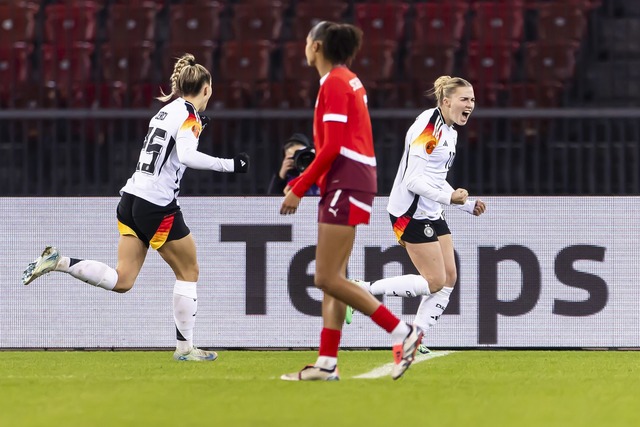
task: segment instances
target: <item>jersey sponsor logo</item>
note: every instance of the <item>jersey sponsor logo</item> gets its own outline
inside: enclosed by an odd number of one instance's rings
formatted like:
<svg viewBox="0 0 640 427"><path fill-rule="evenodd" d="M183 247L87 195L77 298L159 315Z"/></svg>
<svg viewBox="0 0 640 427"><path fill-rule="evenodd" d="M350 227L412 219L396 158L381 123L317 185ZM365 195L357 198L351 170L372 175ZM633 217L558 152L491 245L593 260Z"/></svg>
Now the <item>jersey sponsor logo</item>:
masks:
<svg viewBox="0 0 640 427"><path fill-rule="evenodd" d="M434 233L434 231L430 225L428 224L426 225L425 226L424 233L426 237L430 238L433 237Z"/></svg>
<svg viewBox="0 0 640 427"><path fill-rule="evenodd" d="M163 111L160 111L154 118L154 119L159 120L163 120L167 117L168 113Z"/></svg>

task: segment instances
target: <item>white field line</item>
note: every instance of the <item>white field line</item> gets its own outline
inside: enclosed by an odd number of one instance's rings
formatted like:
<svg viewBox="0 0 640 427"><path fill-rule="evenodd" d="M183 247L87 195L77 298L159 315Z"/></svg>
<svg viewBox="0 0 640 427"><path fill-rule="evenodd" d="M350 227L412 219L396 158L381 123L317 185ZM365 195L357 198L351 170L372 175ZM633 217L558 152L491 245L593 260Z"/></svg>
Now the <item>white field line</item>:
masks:
<svg viewBox="0 0 640 427"><path fill-rule="evenodd" d="M376 368L366 373L359 375L352 377L358 379L374 379L379 378L390 375L394 364L393 363L389 363L382 366ZM454 352L452 351L441 351L437 352L433 352L426 354L422 355L422 354L416 356L413 365L432 359L439 357L445 356Z"/></svg>

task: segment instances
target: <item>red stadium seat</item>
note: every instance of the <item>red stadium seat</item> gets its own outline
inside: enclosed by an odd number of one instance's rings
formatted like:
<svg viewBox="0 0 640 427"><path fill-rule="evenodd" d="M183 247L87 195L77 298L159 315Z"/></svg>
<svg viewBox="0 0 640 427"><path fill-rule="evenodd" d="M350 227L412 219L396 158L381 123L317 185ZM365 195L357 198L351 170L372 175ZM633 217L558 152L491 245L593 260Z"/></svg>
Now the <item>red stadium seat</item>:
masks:
<svg viewBox="0 0 640 427"><path fill-rule="evenodd" d="M514 42L507 42L486 44L475 42L471 42L468 50L467 63L465 69L467 73L467 80L474 81L481 81L487 83L493 83L511 80L513 57L513 53L519 45Z"/></svg>
<svg viewBox="0 0 640 427"><path fill-rule="evenodd" d="M251 107L251 95L256 92L247 84L239 82L232 82L230 83L215 83L213 86L213 91L211 99L209 102L209 107L215 109L241 109Z"/></svg>
<svg viewBox="0 0 640 427"><path fill-rule="evenodd" d="M295 40L305 40L310 30L318 23L322 21L326 21L341 22L343 15L349 5L342 1L330 0L317 2L298 2L295 7L294 16L292 23L292 38Z"/></svg>
<svg viewBox="0 0 640 427"><path fill-rule="evenodd" d="M126 86L120 82L112 83L77 83L72 86L72 93L66 104L71 108L89 108L93 109L102 108L120 108L124 107L124 102L126 91Z"/></svg>
<svg viewBox="0 0 640 427"><path fill-rule="evenodd" d="M457 43L446 45L431 45L427 43L422 43L417 40L410 44L405 58L404 67L404 76L411 80L421 81L425 84L431 84L442 75L453 75L455 54L459 47Z"/></svg>
<svg viewBox="0 0 640 427"><path fill-rule="evenodd" d="M146 41L142 41L126 46L118 44L104 44L100 49L101 57L100 63L101 65L102 79L106 82L120 82L127 85L143 82L152 81L152 56L155 46L152 42Z"/></svg>
<svg viewBox="0 0 640 427"><path fill-rule="evenodd" d="M236 40L244 39L257 40L275 40L279 39L283 23L283 14L284 6L282 2L278 1L272 1L264 4L242 3L233 5L233 17L231 21L234 35Z"/></svg>
<svg viewBox="0 0 640 427"><path fill-rule="evenodd" d="M254 82L268 80L269 76L270 56L273 46L270 41L262 40L255 41L231 41L227 42L222 46L222 50L220 64L220 77L224 81Z"/></svg>
<svg viewBox="0 0 640 427"><path fill-rule="evenodd" d="M576 57L576 53L579 46L578 42L571 40L554 42L544 41L530 42L525 44L525 65L527 78L533 81L559 81L563 82L573 77L575 71Z"/></svg>
<svg viewBox="0 0 640 427"><path fill-rule="evenodd" d="M195 40L218 40L220 31L220 13L225 6L215 1L211 1L200 4L172 4L170 8L170 39L171 43L184 45L191 43Z"/></svg>
<svg viewBox="0 0 640 427"><path fill-rule="evenodd" d="M262 92L258 106L262 108L289 109L306 109L313 108L317 92L318 83L314 84L309 81L286 81L282 82L272 82L265 84L260 88Z"/></svg>
<svg viewBox="0 0 640 427"><path fill-rule="evenodd" d="M394 41L390 40L383 40L371 41L365 40L364 44L354 60L351 68L358 76L366 88L377 82L391 80L396 74L396 60L398 44Z"/></svg>
<svg viewBox="0 0 640 427"><path fill-rule="evenodd" d="M408 9L408 4L400 2L380 3L369 2L365 3L355 3L355 25L363 30L365 40L372 41L387 40L398 41L402 39L404 35L405 23L405 15Z"/></svg>
<svg viewBox="0 0 640 427"><path fill-rule="evenodd" d="M94 3L90 2L79 2L76 4L52 4L45 7L45 39L48 44L69 45L75 42L94 41L96 34L96 14L98 10L98 6Z"/></svg>
<svg viewBox="0 0 640 427"><path fill-rule="evenodd" d="M84 82L91 80L91 55L94 49L94 45L86 42L76 42L70 46L42 45L43 63L42 76L44 84L49 87L58 88L69 89L71 83Z"/></svg>
<svg viewBox="0 0 640 427"><path fill-rule="evenodd" d="M536 7L538 14L537 24L538 34L538 39L543 40L559 40L561 41L569 39L580 41L584 36L587 24L587 18L585 14L585 10L581 7L564 2L539 3Z"/></svg>
<svg viewBox="0 0 640 427"><path fill-rule="evenodd" d="M415 12L415 16L413 28L413 39L419 42L441 45L445 45L457 43L461 40L464 31L465 21L465 15L468 9L468 3L465 1L452 1L449 2L419 3L414 4Z"/></svg>
<svg viewBox="0 0 640 427"><path fill-rule="evenodd" d="M296 42L287 42L282 45L283 78L286 80L312 81L319 82L320 77L316 69L308 65L305 55L305 41L298 41Z"/></svg>
<svg viewBox="0 0 640 427"><path fill-rule="evenodd" d="M155 37L156 15L159 9L157 3L147 1L137 4L114 4L109 8L107 22L108 33L107 37L111 45L118 44L128 45L133 42L146 41L155 41Z"/></svg>
<svg viewBox="0 0 640 427"><path fill-rule="evenodd" d="M475 15L472 21L472 38L476 40L481 40L486 43L500 42L504 41L513 40L519 41L522 37L523 33L524 15L524 7L522 3L517 1L509 2L504 2L497 1L493 2L482 2L474 3L473 7Z"/></svg>
<svg viewBox="0 0 640 427"><path fill-rule="evenodd" d="M513 83L504 86L506 94L506 106L510 107L525 108L554 108L559 107L559 102L560 94L563 88L562 83L555 81L547 81L549 82L531 83Z"/></svg>
<svg viewBox="0 0 640 427"><path fill-rule="evenodd" d="M14 42L23 41L30 42L34 40L36 23L35 16L39 8L38 4L23 2L16 2L12 4L0 4L0 46L10 47Z"/></svg>
<svg viewBox="0 0 640 427"><path fill-rule="evenodd" d="M26 83L30 74L30 56L33 50L33 45L25 42L17 42L8 47L0 47L0 85L9 88Z"/></svg>

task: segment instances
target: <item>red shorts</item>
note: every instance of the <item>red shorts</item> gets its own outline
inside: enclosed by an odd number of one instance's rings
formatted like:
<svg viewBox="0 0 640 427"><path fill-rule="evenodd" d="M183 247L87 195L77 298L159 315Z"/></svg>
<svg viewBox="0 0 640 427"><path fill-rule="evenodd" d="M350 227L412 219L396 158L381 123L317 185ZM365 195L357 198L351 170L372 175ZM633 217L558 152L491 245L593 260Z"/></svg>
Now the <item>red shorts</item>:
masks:
<svg viewBox="0 0 640 427"><path fill-rule="evenodd" d="M368 224L370 219L373 201L376 194L366 192L351 190L342 190L338 189L327 193L322 196L319 203L318 214L318 222L323 223L354 226L361 224Z"/></svg>

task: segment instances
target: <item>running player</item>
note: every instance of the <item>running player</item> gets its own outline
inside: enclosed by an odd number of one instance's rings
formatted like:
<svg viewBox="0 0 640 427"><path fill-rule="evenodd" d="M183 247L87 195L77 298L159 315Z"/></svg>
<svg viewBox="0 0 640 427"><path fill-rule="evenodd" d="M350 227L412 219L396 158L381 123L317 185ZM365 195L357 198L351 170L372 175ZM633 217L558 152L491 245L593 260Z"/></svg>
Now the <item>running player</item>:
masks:
<svg viewBox="0 0 640 427"><path fill-rule="evenodd" d="M314 365L309 365L300 371L281 376L282 380L338 380L337 357L347 303L353 306L391 334L395 362L392 372L393 379L400 378L412 362L422 335L413 327L400 320L374 297L346 279L346 269L355 238L355 227L360 224L368 224L376 189L376 161L374 152L371 125L366 100L366 92L360 80L347 67L360 48L362 37L361 30L351 25L320 21L310 32L306 41L305 53L308 64L316 68L321 78L314 116L314 139L317 152L315 159L305 171L285 188L285 197L280 210L281 215L294 214L304 193L314 184L318 185L321 195L318 211L318 239L316 253L315 285L323 291L323 328L320 335L319 357Z"/></svg>
<svg viewBox="0 0 640 427"><path fill-rule="evenodd" d="M174 359L184 361L214 361L217 357L216 352L199 349L192 342L197 306L197 284L199 272L194 239L185 223L177 200L181 179L186 168L228 172L247 173L250 158L244 152L231 159L212 157L197 150L199 137L204 125L200 112L204 111L212 92L211 73L195 61L194 55L186 54L176 62L171 78L171 93L157 98L164 102L175 99L164 107L151 119L135 171L120 192L121 199L117 207L117 217L120 236L118 246L118 261L115 269L99 261L77 259L64 256L54 247L47 246L41 256L29 265L22 275L23 284L27 285L44 274L54 271L63 272L91 285L119 293L127 292L132 288L145 260L149 246L156 250L172 269L176 277L173 293L173 305L177 342Z"/></svg>
<svg viewBox="0 0 640 427"><path fill-rule="evenodd" d="M453 205L477 217L486 211L485 203L480 200L469 200L467 189L459 188L454 190L445 179L456 155L457 132L453 125L464 126L476 105L472 84L459 77L441 76L435 82L432 91L437 101L437 107L425 111L419 115L406 134L404 151L387 206L394 232L399 243L405 247L409 256L420 275L406 275L382 279L372 282L354 281L373 295L387 295L409 297L422 296L422 300L415 318L414 323L423 333L436 324L448 304L457 276L451 232L444 218L442 205ZM429 352L425 345L420 345L419 352L424 353ZM351 311L348 307L346 320L350 323Z"/></svg>

